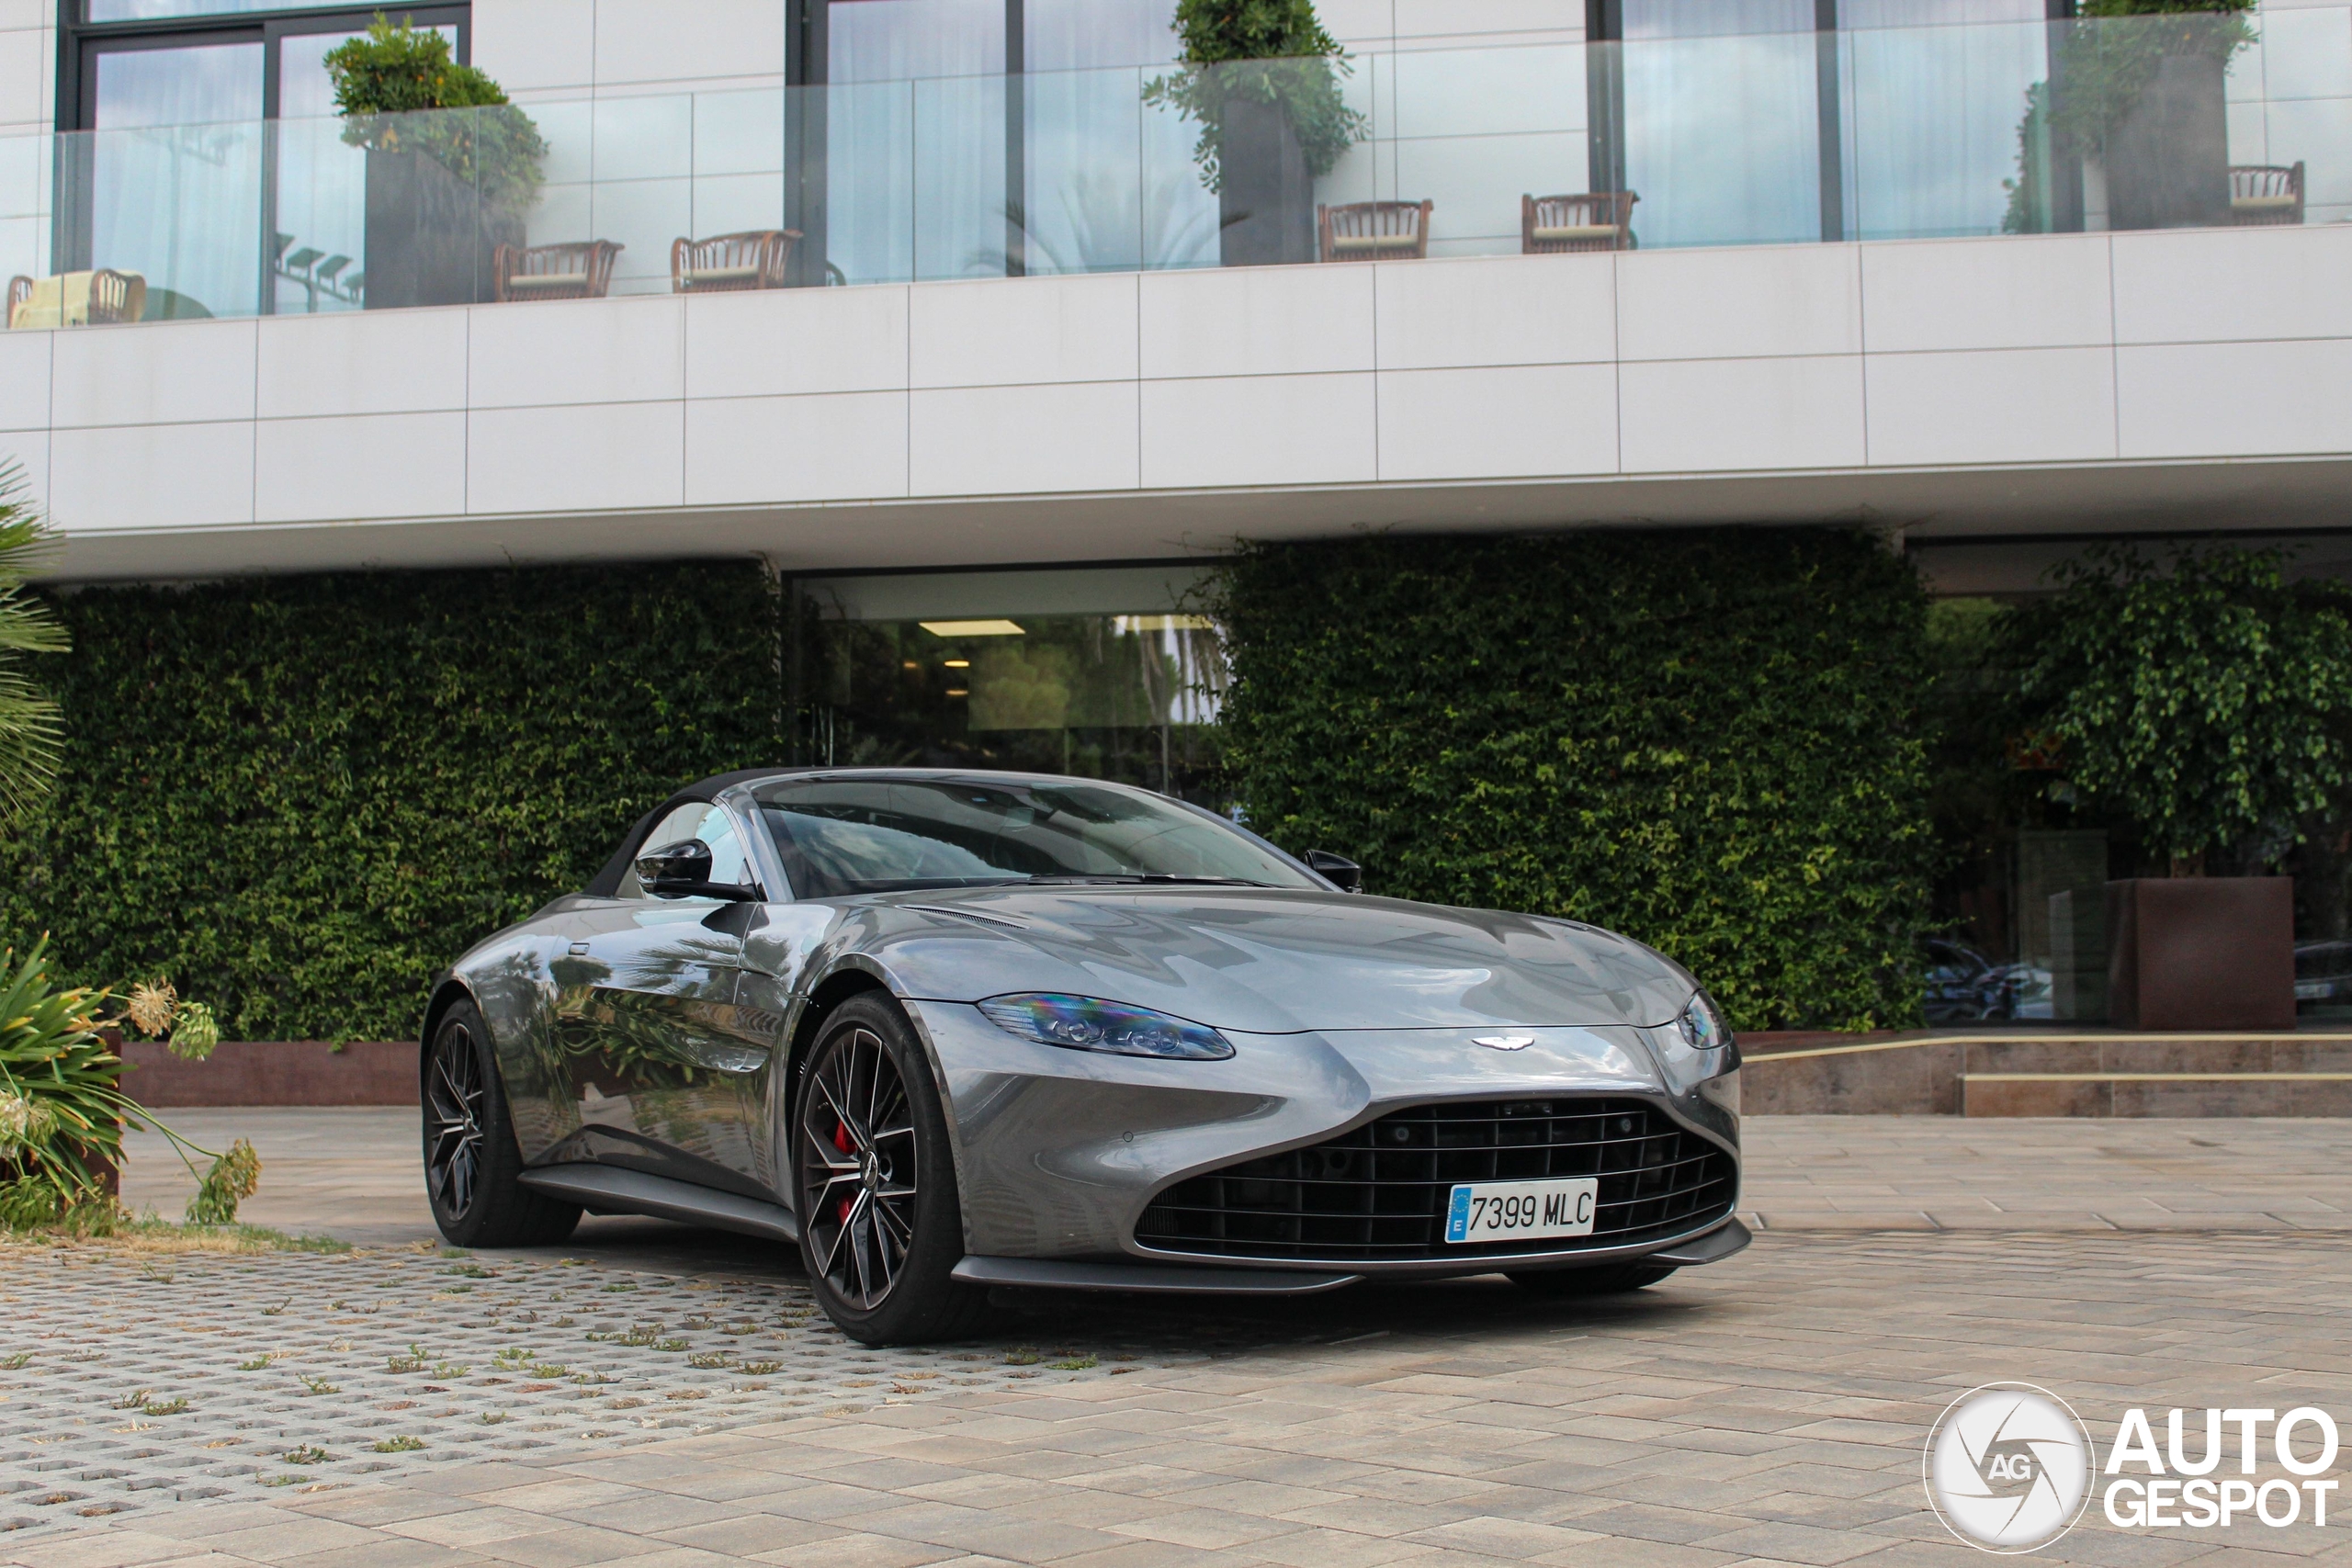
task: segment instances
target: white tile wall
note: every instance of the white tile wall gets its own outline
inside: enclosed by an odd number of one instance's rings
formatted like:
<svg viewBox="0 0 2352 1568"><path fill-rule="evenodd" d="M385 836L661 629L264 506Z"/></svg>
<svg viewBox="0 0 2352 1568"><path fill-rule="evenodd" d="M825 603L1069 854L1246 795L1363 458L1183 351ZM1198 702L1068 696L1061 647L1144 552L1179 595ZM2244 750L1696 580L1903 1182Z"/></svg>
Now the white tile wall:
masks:
<svg viewBox="0 0 2352 1568"><path fill-rule="evenodd" d="M685 301L687 394L696 399L903 389L907 385L909 291L906 288L883 286L851 288L812 288L689 297Z"/></svg>
<svg viewBox="0 0 2352 1568"><path fill-rule="evenodd" d="M1382 370L1478 366L1608 362L1615 357L1614 258L1607 254L1572 254L1375 265L1377 360Z"/></svg>
<svg viewBox="0 0 2352 1568"><path fill-rule="evenodd" d="M1986 464L2106 459L2116 457L2114 355L2109 347L1871 355L1867 368L1869 457L1875 465Z"/></svg>
<svg viewBox="0 0 2352 1568"><path fill-rule="evenodd" d="M1115 382L969 388L914 392L909 416L910 490L915 495L1002 494L1077 491L1133 490L1139 481L1138 384L1132 378Z"/></svg>
<svg viewBox="0 0 2352 1568"><path fill-rule="evenodd" d="M0 125L51 130L46 111L51 96L46 77L51 63L51 30L44 28L23 28L0 30Z"/></svg>
<svg viewBox="0 0 2352 1568"><path fill-rule="evenodd" d="M595 82L595 38L597 0L481 0L471 8L471 58L512 94L587 88Z"/></svg>
<svg viewBox="0 0 2352 1568"><path fill-rule="evenodd" d="M136 429L61 428L51 435L48 512L62 529L199 527L253 521L254 426L248 420L224 423L163 424Z"/></svg>
<svg viewBox="0 0 2352 1568"><path fill-rule="evenodd" d="M1864 248L1860 272L1869 350L1872 353L2104 344L2111 342L2114 321L2107 236L2090 234L1964 241L1890 243Z"/></svg>
<svg viewBox="0 0 2352 1568"><path fill-rule="evenodd" d="M2114 259L2117 342L2141 344L2352 336L2352 225L2115 234L2111 239Z"/></svg>
<svg viewBox="0 0 2352 1568"><path fill-rule="evenodd" d="M675 0L596 0L595 62L598 84L685 82L716 77L781 76L784 71L786 6L777 0L699 0L682 6Z"/></svg>
<svg viewBox="0 0 2352 1568"><path fill-rule="evenodd" d="M476 513L585 511L675 506L683 502L684 404L674 401L520 408L477 408L469 417L467 446L467 510ZM511 310L555 310L553 306L507 307Z"/></svg>
<svg viewBox="0 0 2352 1568"><path fill-rule="evenodd" d="M47 506L51 497L50 457L51 433L45 429L17 432L0 432L0 468L13 464L21 475L26 498L37 505Z"/></svg>
<svg viewBox="0 0 2352 1568"><path fill-rule="evenodd" d="M942 284L911 291L910 381L916 388L1133 379L1138 373L1138 277L1135 274L1045 277L1002 282Z"/></svg>
<svg viewBox="0 0 2352 1568"><path fill-rule="evenodd" d="M331 523L356 519L461 514L466 509L467 417L461 411L296 419L262 419L255 427L254 499L255 520L266 523L317 520Z"/></svg>
<svg viewBox="0 0 2352 1568"><path fill-rule="evenodd" d="M2120 455L2125 457L2199 457L2352 452L2352 400L2342 389L2352 386L2352 340L2222 344L2120 348L2116 355Z"/></svg>
<svg viewBox="0 0 2352 1568"><path fill-rule="evenodd" d="M511 304L469 311L469 386L470 405L476 409L569 403L603 405L684 397L684 314L682 299L662 298Z"/></svg>
<svg viewBox="0 0 2352 1568"><path fill-rule="evenodd" d="M468 401L468 344L470 312L459 308L265 318L257 323L257 411L262 419L436 410L463 411Z"/></svg>
<svg viewBox="0 0 2352 1568"><path fill-rule="evenodd" d="M52 333L52 421L60 427L119 425L131 426L176 422L252 418L254 412L256 322L250 320L137 324L75 329Z"/></svg>
<svg viewBox="0 0 2352 1568"><path fill-rule="evenodd" d="M1142 389L1142 483L1148 489L1368 482L1377 477L1374 376L1364 373L1145 381Z"/></svg>
<svg viewBox="0 0 2352 1568"><path fill-rule="evenodd" d="M51 355L55 334L46 332L0 333L0 429L29 430L43 429L51 423Z"/></svg>
<svg viewBox="0 0 2352 1568"><path fill-rule="evenodd" d="M900 498L908 491L908 396L902 391L704 400L686 404L686 501L692 506Z"/></svg>
<svg viewBox="0 0 2352 1568"><path fill-rule="evenodd" d="M1147 378L1241 376L1372 369L1374 265L1358 265L1220 269L1138 275L1141 311L1141 373Z"/></svg>
<svg viewBox="0 0 2352 1568"><path fill-rule="evenodd" d="M1379 476L1384 481L1608 474L1618 466L1616 367L1606 364L1384 372L1378 377Z"/></svg>
<svg viewBox="0 0 2352 1568"><path fill-rule="evenodd" d="M1619 370L1621 450L1627 473L1857 468L1865 458L1862 367L1859 355L1626 363Z"/></svg>
<svg viewBox="0 0 2352 1568"><path fill-rule="evenodd" d="M1852 244L1637 252L1619 254L1617 275L1620 349L1627 360L1859 353L1862 346L1859 247Z"/></svg>

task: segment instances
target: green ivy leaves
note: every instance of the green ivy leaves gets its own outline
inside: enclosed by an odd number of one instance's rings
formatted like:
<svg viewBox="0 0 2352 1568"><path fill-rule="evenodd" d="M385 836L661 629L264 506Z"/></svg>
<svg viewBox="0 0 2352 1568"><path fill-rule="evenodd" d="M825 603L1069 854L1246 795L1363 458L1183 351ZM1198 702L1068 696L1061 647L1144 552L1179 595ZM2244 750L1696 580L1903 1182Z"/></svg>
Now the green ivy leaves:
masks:
<svg viewBox="0 0 2352 1568"><path fill-rule="evenodd" d="M1657 534L1609 533L1506 540L1375 539L1351 544L1262 546L1247 551L1226 577L1221 605L1235 669L1226 716L1230 761L1253 828L1295 851L1327 848L1363 860L1372 891L1431 901L1567 915L1623 931L1687 964L1744 1027L1884 1027L1918 1019L1917 950L1936 852L1925 812L1926 755L1917 707L1927 678L1924 596L1909 568L1868 536L1830 531L1728 529Z"/></svg>

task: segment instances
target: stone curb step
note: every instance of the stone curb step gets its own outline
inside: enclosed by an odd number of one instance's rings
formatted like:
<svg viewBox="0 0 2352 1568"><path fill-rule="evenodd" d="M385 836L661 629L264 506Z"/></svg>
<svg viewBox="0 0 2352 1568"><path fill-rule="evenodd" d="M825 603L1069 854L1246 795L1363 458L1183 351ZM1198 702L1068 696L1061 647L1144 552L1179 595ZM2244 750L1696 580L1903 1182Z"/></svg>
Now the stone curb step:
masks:
<svg viewBox="0 0 2352 1568"><path fill-rule="evenodd" d="M2352 1071L2184 1071L2171 1072L2086 1071L2083 1072L1964 1072L1959 1075L1962 1115L1972 1117L2299 1117L2352 1116Z"/></svg>

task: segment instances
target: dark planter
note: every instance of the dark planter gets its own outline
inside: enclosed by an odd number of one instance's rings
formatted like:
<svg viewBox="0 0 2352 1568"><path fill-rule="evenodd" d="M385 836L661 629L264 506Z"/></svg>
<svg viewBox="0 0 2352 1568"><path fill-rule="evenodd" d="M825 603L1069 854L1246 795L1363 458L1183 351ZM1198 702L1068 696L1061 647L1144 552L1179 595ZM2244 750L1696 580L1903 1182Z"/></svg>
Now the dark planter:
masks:
<svg viewBox="0 0 2352 1568"><path fill-rule="evenodd" d="M367 159L366 204L365 306L369 309L486 302L493 298L493 257L499 243L523 244L525 228L518 218L483 209L474 188L425 154L370 150Z"/></svg>
<svg viewBox="0 0 2352 1568"><path fill-rule="evenodd" d="M2112 881L2106 884L2109 949L2108 1004L2110 1021L2122 1028L2147 1030L2293 1030L2295 1026L2292 878L2285 877L2184 877Z"/></svg>
<svg viewBox="0 0 2352 1568"><path fill-rule="evenodd" d="M1312 176L1294 129L1279 105L1231 98L1225 104L1220 148L1220 236L1222 265L1300 264L1316 260L1317 234Z"/></svg>
<svg viewBox="0 0 2352 1568"><path fill-rule="evenodd" d="M2225 63L2217 54L2167 55L2158 62L2157 74L2109 136L2106 151L2109 226L2117 231L2220 225L2228 221L2230 188L2226 132Z"/></svg>

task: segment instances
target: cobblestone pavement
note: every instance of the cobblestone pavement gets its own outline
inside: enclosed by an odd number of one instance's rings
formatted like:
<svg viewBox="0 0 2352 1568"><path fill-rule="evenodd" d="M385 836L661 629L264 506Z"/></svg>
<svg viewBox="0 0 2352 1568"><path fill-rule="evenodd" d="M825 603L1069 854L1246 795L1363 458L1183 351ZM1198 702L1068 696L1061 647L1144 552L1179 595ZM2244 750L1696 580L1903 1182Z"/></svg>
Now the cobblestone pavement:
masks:
<svg viewBox="0 0 2352 1568"><path fill-rule="evenodd" d="M2033 1381L2070 1399L2106 1446L2124 1410L2315 1404L2352 1416L2352 1236L2339 1228L2352 1129L2335 1122L1973 1123L1831 1118L1751 1122L1751 1202L1767 1226L1747 1254L1606 1303L1537 1301L1493 1280L1250 1305L1037 1299L1000 1335L975 1346L868 1356L817 1326L775 1254L662 1226L574 1239L583 1268L537 1255L446 1259L418 1252L160 1261L154 1268L88 1253L0 1267L0 1346L121 1358L53 1368L84 1389L27 1422L33 1363L4 1374L5 1454L73 1450L78 1469L173 1467L163 1456L91 1463L94 1439L230 1456L298 1437L339 1456L272 1490L235 1476L222 1496L93 1518L0 1496L0 1515L37 1514L40 1525L0 1537L0 1559L40 1568L153 1563L687 1568L741 1561L894 1568L935 1562L1337 1564L1973 1563L1923 1505L1920 1441L1955 1393L1989 1380ZM2341 1526L2122 1531L2093 1510L2041 1560L2110 1565L2352 1561ZM708 1346L746 1360L804 1361L791 1376L681 1364ZM218 1335L190 1336L198 1276L230 1301ZM103 1495L65 1468L33 1472L8 1458L0 1480ZM688 1351L585 1337L658 1320ZM300 1338L284 1322L318 1299L384 1303L375 1316L321 1310ZM28 1341L29 1325L94 1314L129 1326ZM470 1374L389 1370L409 1338ZM155 1417L109 1407L141 1388L191 1409ZM379 1432L428 1443L369 1472ZM1866 1213L1914 1215L1909 1229L1858 1228ZM237 1419L279 1421L217 1451ZM338 1382L338 1395L300 1393L304 1373ZM277 1346L295 1352L266 1369L236 1370Z"/></svg>

